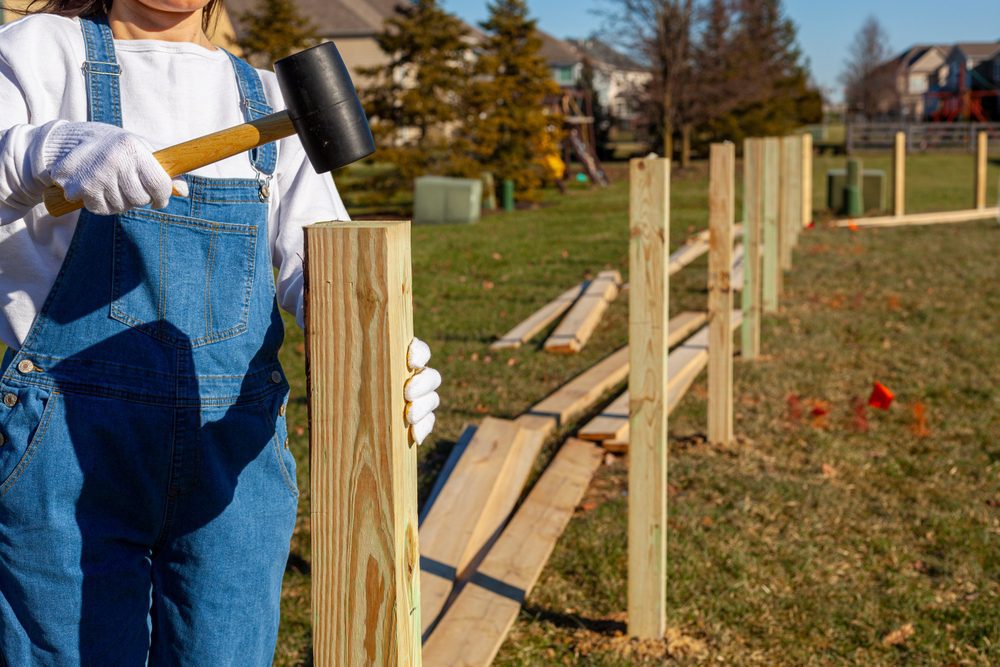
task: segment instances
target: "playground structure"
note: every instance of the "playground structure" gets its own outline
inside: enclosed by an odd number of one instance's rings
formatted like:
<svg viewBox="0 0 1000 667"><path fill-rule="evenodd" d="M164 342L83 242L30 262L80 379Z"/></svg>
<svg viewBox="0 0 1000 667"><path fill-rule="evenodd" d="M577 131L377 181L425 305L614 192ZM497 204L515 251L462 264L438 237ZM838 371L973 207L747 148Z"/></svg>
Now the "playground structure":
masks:
<svg viewBox="0 0 1000 667"><path fill-rule="evenodd" d="M629 344L552 393L514 421L488 417L476 428L469 428L456 445L418 519L416 493L416 453L403 422L402 386L407 375L405 353L412 331L409 222L324 223L307 228L306 328L309 381L314 665L490 665L601 460L604 451L596 442L569 437L522 501L525 487L542 445L595 407L628 377L629 398L611 403L627 406L627 418L611 414L620 424L606 444L629 452L629 633L640 638L662 638L666 620L667 417L702 368L709 366L709 434L714 443L732 441L732 332L740 327L748 360L759 355L761 315L777 308L783 271L791 268L792 248L808 220L808 188L812 151L807 136L746 140L744 224L735 226L735 145L712 145L708 230L669 255L669 160L635 159L630 166L630 223ZM709 254L708 313L685 313L668 320L669 275L705 252ZM583 284L564 293L503 340L526 342L587 293ZM742 311L733 313L733 290L742 287ZM744 257L733 251L738 229L744 237Z"/></svg>
<svg viewBox="0 0 1000 667"><path fill-rule="evenodd" d="M907 214L905 208L907 137L906 133L899 131L894 136L892 158L893 187L892 194L892 214L888 216L844 219L836 222L836 226L849 228L870 227L889 227L911 225L942 224L959 223L1000 217L1000 207L987 207L987 175L990 134L986 131L979 131L975 137L974 164L971 204L972 208L959 211Z"/></svg>

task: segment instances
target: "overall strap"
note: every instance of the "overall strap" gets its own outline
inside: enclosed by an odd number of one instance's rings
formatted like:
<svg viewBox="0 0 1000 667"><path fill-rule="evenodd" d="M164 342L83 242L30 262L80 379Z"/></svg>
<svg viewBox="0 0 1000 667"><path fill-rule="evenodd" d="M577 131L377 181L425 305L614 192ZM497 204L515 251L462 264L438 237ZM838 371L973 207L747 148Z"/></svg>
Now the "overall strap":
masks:
<svg viewBox="0 0 1000 667"><path fill-rule="evenodd" d="M242 110L246 123L273 113L273 108L268 104L258 71L246 62L232 54L227 52L234 67L240 93ZM277 150L276 144L272 142L250 150L250 162L256 171L265 175L273 174L276 166Z"/></svg>
<svg viewBox="0 0 1000 667"><path fill-rule="evenodd" d="M122 118L119 83L120 67L116 59L112 32L105 17L95 19L81 18L80 23L86 47L86 60L83 65L88 94L88 120L122 127Z"/></svg>

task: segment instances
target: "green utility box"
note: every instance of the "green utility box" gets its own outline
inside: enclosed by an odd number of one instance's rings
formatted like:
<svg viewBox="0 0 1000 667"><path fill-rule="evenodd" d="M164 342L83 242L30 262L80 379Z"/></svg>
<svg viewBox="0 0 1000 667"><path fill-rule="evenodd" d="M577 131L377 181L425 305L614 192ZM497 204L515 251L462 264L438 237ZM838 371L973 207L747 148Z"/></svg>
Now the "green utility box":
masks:
<svg viewBox="0 0 1000 667"><path fill-rule="evenodd" d="M413 223L419 224L460 223L469 224L479 220L481 213L482 191L482 181L477 179L466 179L432 176L425 176L415 179L414 208Z"/></svg>
<svg viewBox="0 0 1000 667"><path fill-rule="evenodd" d="M888 181L884 170L866 169L863 171L862 186L862 199L865 212L886 210L888 201L887 188ZM829 169L827 173L827 205L830 210L839 213L846 213L846 202L844 196L847 183L847 169Z"/></svg>

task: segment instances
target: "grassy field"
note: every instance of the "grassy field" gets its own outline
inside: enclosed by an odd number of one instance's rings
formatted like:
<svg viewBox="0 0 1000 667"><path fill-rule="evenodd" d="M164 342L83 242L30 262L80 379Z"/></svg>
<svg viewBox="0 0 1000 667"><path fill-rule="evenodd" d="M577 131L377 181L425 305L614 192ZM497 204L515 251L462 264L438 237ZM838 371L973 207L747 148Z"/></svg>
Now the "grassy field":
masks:
<svg viewBox="0 0 1000 667"><path fill-rule="evenodd" d="M602 468L497 660L500 665L586 664L603 665L722 662L733 664L995 664L1000 662L1000 360L996 254L1000 233L995 222L857 233L821 228L803 234L780 313L765 320L762 361L736 364L736 426L740 445L724 450L704 445L705 387L701 379L671 418L670 629L666 642L635 645L622 637L625 602L625 465L620 459ZM535 347L491 354L488 342L575 282L606 267L627 271L627 185L619 168L612 188L552 196L540 210L488 217L476 226L414 228L415 329L435 350L434 364L446 377L435 440L421 450L421 493L425 494L463 426L485 415L515 417L544 395L625 342L626 303L615 302L589 345L576 357L547 356ZM289 416L292 449L299 460L300 517L285 582L277 666L309 664L309 569L307 432L302 338L292 325L282 357L294 386ZM971 199L971 157L962 155L912 159L908 204L913 211L967 208ZM672 247L706 224L707 177L700 164L672 181ZM703 259L672 278L671 312L705 307L705 264ZM876 379L898 393L891 411L858 413L854 402L865 397ZM816 160L816 205L822 201L819 185L828 162ZM926 429L913 414L917 402L925 407Z"/></svg>

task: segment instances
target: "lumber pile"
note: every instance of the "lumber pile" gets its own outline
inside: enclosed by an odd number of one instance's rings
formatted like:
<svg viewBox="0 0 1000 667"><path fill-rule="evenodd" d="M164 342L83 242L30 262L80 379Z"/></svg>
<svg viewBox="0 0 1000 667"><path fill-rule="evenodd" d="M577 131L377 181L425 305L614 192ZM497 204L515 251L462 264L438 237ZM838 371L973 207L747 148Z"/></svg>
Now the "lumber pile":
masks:
<svg viewBox="0 0 1000 667"><path fill-rule="evenodd" d="M556 543L572 516L601 460L601 450L594 444L570 438L560 450L468 581L461 589L423 646L423 664L429 667L485 667L492 662L519 613L521 605L537 581Z"/></svg>
<svg viewBox="0 0 1000 667"><path fill-rule="evenodd" d="M422 632L427 636L453 593L455 584L466 576L469 565L487 548L521 496L535 461L546 438L561 426L571 423L594 407L601 398L627 377L629 368L628 347L619 350L565 384L514 420L487 417L477 429L467 428L454 448L421 513L420 536L421 570L421 612ZM668 342L672 345L682 340L705 322L706 314L686 312L671 319Z"/></svg>
<svg viewBox="0 0 1000 667"><path fill-rule="evenodd" d="M596 328L608 306L618 295L622 283L620 272L613 270L601 272L586 288L545 343L544 349L549 352L567 354L577 353L584 347Z"/></svg>
<svg viewBox="0 0 1000 667"><path fill-rule="evenodd" d="M584 281L563 293L554 300L548 303L505 334L491 345L492 350L517 348L530 340L544 330L570 308L588 287L590 281Z"/></svg>
<svg viewBox="0 0 1000 667"><path fill-rule="evenodd" d="M668 388L667 401L668 414L676 407L700 372L706 367L708 360L708 345L709 329L705 325L695 334L671 352L668 358ZM629 397L627 389L600 413L579 430L578 437L585 440L601 443L609 452L621 453L627 450L629 438ZM732 320L733 332L739 327L742 319L742 313L734 310Z"/></svg>

